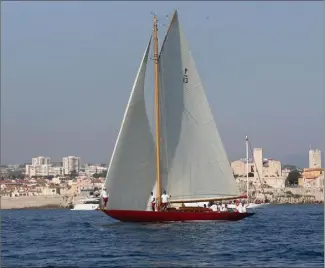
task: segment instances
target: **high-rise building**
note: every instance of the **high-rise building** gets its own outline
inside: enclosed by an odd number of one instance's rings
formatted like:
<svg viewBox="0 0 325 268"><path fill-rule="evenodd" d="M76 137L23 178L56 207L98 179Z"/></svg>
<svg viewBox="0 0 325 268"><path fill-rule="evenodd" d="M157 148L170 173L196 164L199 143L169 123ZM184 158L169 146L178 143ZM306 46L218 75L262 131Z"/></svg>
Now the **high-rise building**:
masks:
<svg viewBox="0 0 325 268"><path fill-rule="evenodd" d="M70 174L74 171L78 173L80 170L80 158L78 157L73 156L69 156L67 157L63 157L62 163L63 165L64 173L65 175Z"/></svg>
<svg viewBox="0 0 325 268"><path fill-rule="evenodd" d="M50 158L42 156L38 156L40 157L36 157L32 158L32 164L30 165L26 165L25 168L25 172L26 176L32 177L33 176L48 176L49 174L49 170L51 166L50 162Z"/></svg>
<svg viewBox="0 0 325 268"><path fill-rule="evenodd" d="M310 149L309 152L309 168L321 168L321 151L318 149Z"/></svg>
<svg viewBox="0 0 325 268"><path fill-rule="evenodd" d="M50 158L41 156L33 158L32 159L32 166L41 165L49 165L50 163Z"/></svg>

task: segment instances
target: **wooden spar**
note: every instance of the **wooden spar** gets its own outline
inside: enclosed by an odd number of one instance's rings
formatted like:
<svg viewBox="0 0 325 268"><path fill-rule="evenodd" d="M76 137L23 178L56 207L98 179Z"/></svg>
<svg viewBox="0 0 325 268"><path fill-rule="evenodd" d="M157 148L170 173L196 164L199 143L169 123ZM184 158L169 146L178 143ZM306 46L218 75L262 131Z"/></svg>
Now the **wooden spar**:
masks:
<svg viewBox="0 0 325 268"><path fill-rule="evenodd" d="M162 193L161 189L160 166L160 117L159 88L159 60L160 56L159 52L158 33L157 18L158 17L154 16L154 27L153 31L154 51L154 77L155 83L154 81L155 87L155 115L156 137L156 154L157 188L157 204L159 209L161 202L161 197ZM161 50L161 52L166 41L167 36L173 22L177 15L177 11L175 10L173 15L166 35L165 36Z"/></svg>
<svg viewBox="0 0 325 268"><path fill-rule="evenodd" d="M159 59L158 48L158 35L157 18L158 17L154 16L153 38L154 44L154 64L155 96L155 115L156 137L156 167L157 175L156 173L157 179L157 202L158 207L160 206L161 202L161 188L160 167L160 124L159 120L160 118L159 113L160 109L159 104L159 67L158 63Z"/></svg>
<svg viewBox="0 0 325 268"><path fill-rule="evenodd" d="M230 200L237 199L246 198L246 196L229 196L227 197L221 197L209 198L191 199L173 200L168 201L171 203L191 203L204 202L224 200Z"/></svg>

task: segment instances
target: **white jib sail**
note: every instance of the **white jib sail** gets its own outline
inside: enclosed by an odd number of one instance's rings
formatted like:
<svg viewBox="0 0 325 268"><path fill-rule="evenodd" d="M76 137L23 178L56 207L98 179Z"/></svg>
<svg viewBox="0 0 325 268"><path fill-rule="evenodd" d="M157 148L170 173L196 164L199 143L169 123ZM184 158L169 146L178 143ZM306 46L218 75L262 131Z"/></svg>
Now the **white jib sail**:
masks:
<svg viewBox="0 0 325 268"><path fill-rule="evenodd" d="M211 111L208 103L207 98L193 59L179 24L177 13L175 13L161 51L159 64L160 69L161 125L162 186L172 196L172 200L188 200L234 196L238 197L239 193L227 155L224 148Z"/></svg>
<svg viewBox="0 0 325 268"><path fill-rule="evenodd" d="M109 196L107 205L107 209L130 210L147 210L147 205L148 197L153 188L156 178L155 145L151 131L145 105L144 88L145 76L150 44L149 42L139 68L130 96L112 156L105 181L105 185Z"/></svg>

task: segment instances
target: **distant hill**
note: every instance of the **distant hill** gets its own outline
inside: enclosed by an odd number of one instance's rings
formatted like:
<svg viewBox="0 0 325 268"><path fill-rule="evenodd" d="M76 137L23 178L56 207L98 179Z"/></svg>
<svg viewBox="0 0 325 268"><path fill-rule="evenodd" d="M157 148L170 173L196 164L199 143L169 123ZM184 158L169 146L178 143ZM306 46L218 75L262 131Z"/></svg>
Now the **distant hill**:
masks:
<svg viewBox="0 0 325 268"><path fill-rule="evenodd" d="M294 165L288 164L284 164L283 166L282 164L282 169L287 169L294 170L301 169L301 168Z"/></svg>
<svg viewBox="0 0 325 268"><path fill-rule="evenodd" d="M310 167L309 166L309 157L308 150L306 153L302 154L293 154L285 155L285 157L282 157L281 160L282 163L290 163L289 166L295 166L301 169ZM322 159L322 167L324 167L324 155L323 151L321 155ZM285 166L284 164L283 166Z"/></svg>
<svg viewBox="0 0 325 268"><path fill-rule="evenodd" d="M290 163L289 165L296 166L298 168L307 168L309 165L309 161L308 150L306 153L302 154L290 154L286 155L283 157L281 157L281 162L284 163ZM286 164L282 166L284 166L289 164Z"/></svg>

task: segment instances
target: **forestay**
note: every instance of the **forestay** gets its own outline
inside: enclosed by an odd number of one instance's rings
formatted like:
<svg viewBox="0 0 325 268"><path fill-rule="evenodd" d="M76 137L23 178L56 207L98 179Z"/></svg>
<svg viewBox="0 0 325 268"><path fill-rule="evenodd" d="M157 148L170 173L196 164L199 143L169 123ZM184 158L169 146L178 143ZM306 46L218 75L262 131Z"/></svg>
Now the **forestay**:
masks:
<svg viewBox="0 0 325 268"><path fill-rule="evenodd" d="M209 106L206 95L192 57L179 24L177 13L175 13L161 51L159 64L160 72L160 109L161 137L162 187L172 195L173 200L214 198L215 197L238 196L239 192L235 181L227 155L224 148Z"/></svg>
<svg viewBox="0 0 325 268"><path fill-rule="evenodd" d="M111 159L105 183L109 196L107 209L132 210L146 210L147 206L148 196L154 186L156 178L155 149L154 140L150 128L149 122L146 111L144 93L144 85L146 69L150 45L149 42L139 68L126 109L122 123Z"/></svg>

